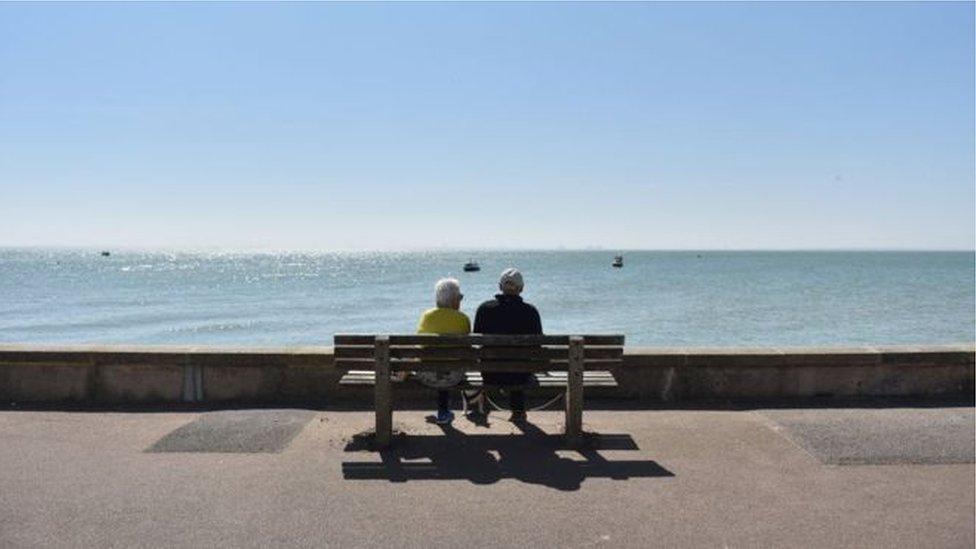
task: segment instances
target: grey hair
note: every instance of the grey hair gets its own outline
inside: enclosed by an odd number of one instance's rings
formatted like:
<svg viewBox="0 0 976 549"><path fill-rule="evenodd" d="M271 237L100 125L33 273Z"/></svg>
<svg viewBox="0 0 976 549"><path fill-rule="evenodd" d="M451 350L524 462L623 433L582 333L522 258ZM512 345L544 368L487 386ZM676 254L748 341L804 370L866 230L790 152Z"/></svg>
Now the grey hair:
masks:
<svg viewBox="0 0 976 549"><path fill-rule="evenodd" d="M524 285L523 279L521 274L516 268L509 268L502 272L499 282L499 288L504 294L513 295L519 295L523 289Z"/></svg>
<svg viewBox="0 0 976 549"><path fill-rule="evenodd" d="M435 286L435 298L437 307L451 307L456 299L461 294L460 289L460 284L458 280L454 278L443 278L438 281Z"/></svg>

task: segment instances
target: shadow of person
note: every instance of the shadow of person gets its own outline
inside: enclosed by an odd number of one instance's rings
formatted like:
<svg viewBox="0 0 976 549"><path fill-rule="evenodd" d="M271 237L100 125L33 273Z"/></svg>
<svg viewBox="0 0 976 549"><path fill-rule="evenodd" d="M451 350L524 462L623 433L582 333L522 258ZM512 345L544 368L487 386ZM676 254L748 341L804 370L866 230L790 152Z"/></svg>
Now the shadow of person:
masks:
<svg viewBox="0 0 976 549"><path fill-rule="evenodd" d="M476 442L478 437L467 436L449 424L438 425L444 435L441 444L437 444L432 437L423 444L407 445L405 458L410 459L412 447L418 457L427 457L434 468L440 471L445 478L465 478L476 484L488 484L496 482L501 478L498 460L485 445Z"/></svg>
<svg viewBox="0 0 976 549"><path fill-rule="evenodd" d="M526 420L519 420L511 422L523 435L511 435L512 443L499 448L501 470L512 477L530 484L540 484L564 491L578 490L585 477L579 462L569 458L561 456L557 453L563 446L562 438L550 435Z"/></svg>
<svg viewBox="0 0 976 549"><path fill-rule="evenodd" d="M674 477L672 473L652 460L607 460L597 451L602 449L617 450L640 450L630 436L621 434L599 435L589 434L586 448L573 451L566 449L561 435L550 435L529 422L516 423L521 433L500 435L466 435L450 425L439 425L443 435L397 436L392 447L379 452L380 461L348 461L341 463L345 480L387 480L391 482L405 482L411 480L465 480L477 484L491 484L503 479L515 479L526 483L543 485L562 491L579 490L585 478L598 477L622 480L633 478ZM371 452L371 447L360 438L355 438L344 449L348 452ZM564 452L579 459L564 456L559 453Z"/></svg>

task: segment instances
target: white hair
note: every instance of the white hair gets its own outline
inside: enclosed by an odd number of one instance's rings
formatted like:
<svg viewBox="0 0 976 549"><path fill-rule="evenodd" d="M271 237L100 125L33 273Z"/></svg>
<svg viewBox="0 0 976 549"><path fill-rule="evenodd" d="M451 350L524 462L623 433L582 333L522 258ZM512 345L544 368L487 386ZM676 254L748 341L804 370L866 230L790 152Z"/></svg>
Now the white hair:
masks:
<svg viewBox="0 0 976 549"><path fill-rule="evenodd" d="M460 295L460 284L458 280L453 278L443 278L438 281L435 286L435 298L437 307L451 307Z"/></svg>
<svg viewBox="0 0 976 549"><path fill-rule="evenodd" d="M522 275L516 268L509 268L502 272L499 281L499 289L505 294L512 295L516 295L520 294L524 286Z"/></svg>

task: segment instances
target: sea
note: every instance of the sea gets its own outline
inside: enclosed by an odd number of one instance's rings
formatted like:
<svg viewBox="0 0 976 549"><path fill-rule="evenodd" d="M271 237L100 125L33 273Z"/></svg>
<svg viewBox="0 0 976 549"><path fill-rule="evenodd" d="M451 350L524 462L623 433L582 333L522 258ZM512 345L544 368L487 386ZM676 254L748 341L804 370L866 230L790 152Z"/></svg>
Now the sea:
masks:
<svg viewBox="0 0 976 549"><path fill-rule="evenodd" d="M973 252L562 251L268 252L154 251L111 250L107 257L100 250L0 249L0 343L105 343L269 346L292 345L329 345L335 333L411 333L422 311L434 306L434 282L443 277L457 277L465 294L461 310L473 318L478 305L496 294L498 275L509 266L521 269L525 282L524 299L539 308L546 333L623 333L628 345L729 347L822 346L972 343L976 337L976 257ZM481 264L479 272L463 272L462 265L471 259ZM615 255L623 254L623 268L610 265Z"/></svg>

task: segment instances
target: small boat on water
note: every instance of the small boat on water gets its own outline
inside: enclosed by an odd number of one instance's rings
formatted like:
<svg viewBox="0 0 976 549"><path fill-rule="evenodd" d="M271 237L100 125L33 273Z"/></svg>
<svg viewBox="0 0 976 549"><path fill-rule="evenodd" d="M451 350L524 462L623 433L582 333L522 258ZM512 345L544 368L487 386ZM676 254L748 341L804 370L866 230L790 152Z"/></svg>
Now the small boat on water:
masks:
<svg viewBox="0 0 976 549"><path fill-rule="evenodd" d="M614 257L614 262L613 260L612 266L616 268L622 268L623 266L623 256L618 255Z"/></svg>
<svg viewBox="0 0 976 549"><path fill-rule="evenodd" d="M104 257L108 257L110 256L110 252L108 251L101 251L100 255Z"/></svg>
<svg viewBox="0 0 976 549"><path fill-rule="evenodd" d="M477 262L473 261L468 261L470 262L465 263L463 267L463 271L468 272L475 272L480 271L480 266Z"/></svg>

